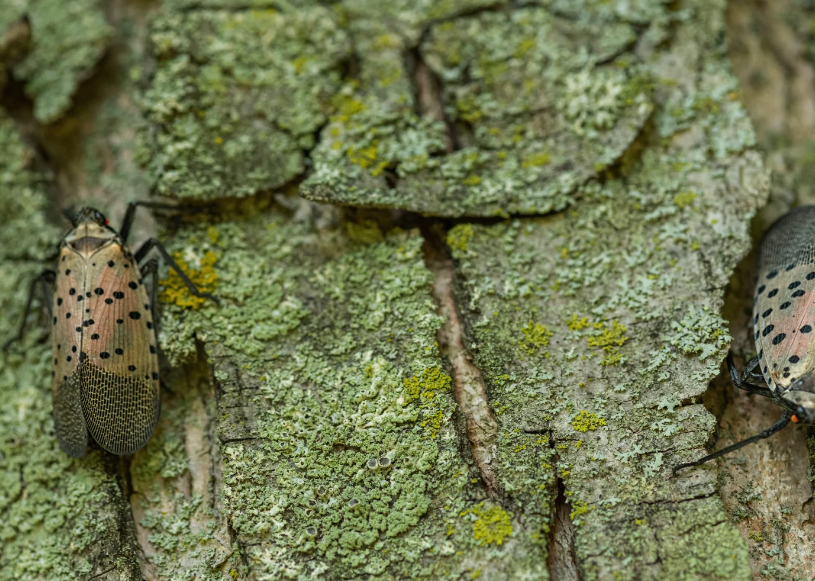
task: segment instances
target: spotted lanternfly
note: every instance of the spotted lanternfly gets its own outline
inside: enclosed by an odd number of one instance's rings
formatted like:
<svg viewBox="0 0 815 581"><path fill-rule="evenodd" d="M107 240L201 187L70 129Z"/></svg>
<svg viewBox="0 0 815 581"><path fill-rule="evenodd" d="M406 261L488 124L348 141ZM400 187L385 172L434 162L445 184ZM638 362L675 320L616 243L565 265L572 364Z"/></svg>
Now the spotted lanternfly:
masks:
<svg viewBox="0 0 815 581"><path fill-rule="evenodd" d="M733 383L739 388L749 392L771 398L782 409L782 416L773 426L754 436L694 462L677 466L674 470L701 464L776 433L791 423L815 424L815 302L815 206L803 206L793 210L775 222L764 236L759 251L753 313L753 335L758 356L747 365L740 377L733 364L732 356L728 355L728 365ZM762 380L766 387L759 384Z"/></svg>
<svg viewBox="0 0 815 581"><path fill-rule="evenodd" d="M164 204L134 201L129 206L120 232L110 227L104 215L95 209L85 207L71 217L73 227L61 241L57 269L43 271L33 282L17 339L22 336L33 295L39 286L49 308L52 342L52 392L55 429L60 446L69 456L80 457L85 454L89 434L101 447L115 454L132 454L147 442L158 420L160 403L159 365L156 326L156 284L157 260L153 258L138 266L154 247L171 268L175 270L194 295L215 300L212 295L199 291L156 239L148 239L134 255L125 245L136 208L140 206L178 209ZM146 277L152 277L150 297L145 282ZM55 282L55 292L52 300L50 288Z"/></svg>

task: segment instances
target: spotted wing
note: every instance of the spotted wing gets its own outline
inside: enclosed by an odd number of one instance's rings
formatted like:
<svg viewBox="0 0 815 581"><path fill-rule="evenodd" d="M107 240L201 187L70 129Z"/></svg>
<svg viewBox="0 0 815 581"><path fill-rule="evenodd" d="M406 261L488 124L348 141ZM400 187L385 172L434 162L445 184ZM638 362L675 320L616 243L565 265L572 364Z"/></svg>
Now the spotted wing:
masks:
<svg viewBox="0 0 815 581"><path fill-rule="evenodd" d="M80 457L84 455L87 447L87 428L82 411L80 394L81 374L79 370L81 339L82 304L79 300L86 273L84 259L68 248L62 248L56 280L56 287L53 299L52 340L52 389L53 411L56 435L61 448L71 457Z"/></svg>
<svg viewBox="0 0 815 581"><path fill-rule="evenodd" d="M144 445L152 433L158 418L160 401L158 360L155 335L148 297L140 272L131 255L118 244L110 244L93 255L90 282L86 295L88 311L83 322L82 350L88 355L82 364L83 389L82 394L82 406L89 431L97 442L107 450L117 454L133 453Z"/></svg>
<svg viewBox="0 0 815 581"><path fill-rule="evenodd" d="M815 320L815 206L803 206L795 209L774 223L765 235L760 247L753 318L755 339L763 374L769 386L777 391L785 391L795 379L812 372L815 365L815 355L813 347Z"/></svg>

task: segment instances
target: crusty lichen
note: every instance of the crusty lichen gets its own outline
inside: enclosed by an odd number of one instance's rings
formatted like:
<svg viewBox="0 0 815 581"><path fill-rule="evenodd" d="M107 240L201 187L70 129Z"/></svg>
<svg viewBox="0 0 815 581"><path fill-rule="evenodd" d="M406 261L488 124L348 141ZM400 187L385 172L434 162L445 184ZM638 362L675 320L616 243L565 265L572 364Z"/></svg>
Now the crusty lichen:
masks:
<svg viewBox="0 0 815 581"><path fill-rule="evenodd" d="M450 377L443 371L435 336L440 322L431 299L430 280L416 232L391 231L374 238L351 236L342 221L318 230L310 223L293 220L278 208L251 211L252 218L226 214L214 225L219 233L215 245L208 234L214 226L203 223L183 226L170 248L183 256L200 256L216 251L219 306L208 303L193 311L168 303L162 328L163 346L172 360L183 359L194 350L193 334L201 341L212 361L220 395L216 423L222 444L224 508L252 570L259 575L278 576L287 571L306 576L328 571L339 579L371 574L427 578L467 569L468 559L479 558L480 544L457 520L460 512L485 497L460 455L458 438L451 421L454 408ZM436 540L456 549L439 554L433 547ZM529 570L530 560L517 558L516 570ZM435 566L418 566L430 556Z"/></svg>
<svg viewBox="0 0 815 581"><path fill-rule="evenodd" d="M208 251L199 260L200 264L199 268L191 269L184 257L179 253L172 257L200 292L213 293L217 290L217 273L214 267L217 262L217 255L212 251ZM208 299L194 296L184 282L179 274L174 270L170 270L167 278L158 282L163 288L161 295L161 301L175 304L180 307L197 308L203 305ZM210 242L217 243L217 237L213 241L213 236L209 236Z"/></svg>
<svg viewBox="0 0 815 581"><path fill-rule="evenodd" d="M355 11L349 27L360 57L362 83L353 80L343 88L344 103L355 104L332 118L313 154L314 171L303 184L304 196L346 204L392 207L445 216L475 215L484 216L546 212L566 208L579 194L578 186L618 160L644 124L651 111L649 86L636 56L625 48L637 35L628 23L603 24L566 19L538 5L507 11L485 11L448 22L433 23L419 51L429 67L444 81L443 104L449 127L467 127L458 151L447 147L452 137L441 120L416 116L415 91L402 55L414 47L400 32L398 19L370 19L367 13Z"/></svg>
<svg viewBox="0 0 815 581"><path fill-rule="evenodd" d="M465 516L471 513L475 518L473 525L473 538L484 546L492 543L499 546L503 544L505 538L512 535L513 529L511 515L499 506L493 506L485 510L483 502L472 508L462 512L461 516Z"/></svg>
<svg viewBox="0 0 815 581"><path fill-rule="evenodd" d="M475 363L483 372L499 426L498 475L523 515L551 502L551 497L533 496L528 483L537 479L550 492L554 472L562 479L575 523L575 555L584 578L693 578L750 579L747 547L726 517L710 477L689 472L672 480L666 476L675 463L697 456L715 422L700 404L679 407L679 401L698 401L724 354L728 339L718 312L732 269L750 244L749 221L768 190L766 176L741 106L718 87L734 85L726 60L705 56L704 75L698 77L698 46L714 51L720 47L723 6L699 1L682 2L693 17L660 34L676 35L644 63L657 79L675 79L655 87L654 138L642 141L640 156L583 188L581 201L562 214L533 220L513 220L491 225L474 225L464 250L451 246L457 277L458 298ZM520 330L531 321L554 332L545 348L551 354L544 364L516 348ZM520 438L529 430L548 432L548 456ZM565 14L588 19L593 10L587 4L550 2ZM603 15L611 22L618 3L611 2ZM734 203L733 178L737 180L739 204ZM717 106L694 107L699 98ZM701 136L690 145L686 139L689 134ZM697 18L713 24L700 28Z"/></svg>
<svg viewBox="0 0 815 581"><path fill-rule="evenodd" d="M21 61L12 68L16 77L25 81L25 93L34 100L34 117L41 122L53 122L62 116L71 106L74 93L81 82L90 76L94 68L106 51L113 30L106 21L102 4L99 0L29 0L17 3L4 4L4 13L0 18L0 37L12 22L18 19L26 18L30 25L31 33L30 49Z"/></svg>
<svg viewBox="0 0 815 581"><path fill-rule="evenodd" d="M143 103L150 126L145 135L145 161L159 193L180 198L214 198L247 196L281 186L304 172L304 151L313 147L313 133L324 123L330 110L331 97L339 90L341 63L350 56L350 41L330 9L314 5L299 10L289 7L282 11L266 7L253 10L167 10L153 24L151 38L157 69Z"/></svg>

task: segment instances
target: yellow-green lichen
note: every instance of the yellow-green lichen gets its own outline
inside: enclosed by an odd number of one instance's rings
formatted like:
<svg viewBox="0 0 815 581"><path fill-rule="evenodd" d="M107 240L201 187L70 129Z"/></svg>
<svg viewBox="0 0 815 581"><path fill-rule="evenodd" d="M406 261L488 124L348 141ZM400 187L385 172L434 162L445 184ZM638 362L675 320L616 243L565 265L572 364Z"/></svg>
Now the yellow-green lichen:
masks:
<svg viewBox="0 0 815 581"><path fill-rule="evenodd" d="M695 192L691 191L687 191L676 194L673 199L673 202L677 207L682 208L692 205L697 196Z"/></svg>
<svg viewBox="0 0 815 581"><path fill-rule="evenodd" d="M544 358L548 358L551 354L545 349L548 345L553 333L543 325L529 321L521 330L522 338L518 344L522 351L529 355L533 355L541 349L541 354Z"/></svg>
<svg viewBox="0 0 815 581"><path fill-rule="evenodd" d="M473 235L473 228L472 224L460 224L451 229L447 234L446 241L448 246L454 251L458 253L462 253L466 252L468 243Z"/></svg>
<svg viewBox="0 0 815 581"><path fill-rule="evenodd" d="M484 503L480 503L474 507L463 512L462 515L472 514L476 517L473 526L473 538L482 545L494 544L499 546L503 544L504 540L513 533L513 527L510 513L507 512L500 507L494 506L488 509L484 509Z"/></svg>
<svg viewBox="0 0 815 581"><path fill-rule="evenodd" d="M583 501L578 500L571 503L572 508L570 512L570 520L574 522L578 526L582 521L581 517L587 513L591 510L595 509L595 505L590 505Z"/></svg>
<svg viewBox="0 0 815 581"><path fill-rule="evenodd" d="M616 321L612 321L610 328L605 322L595 323L593 326L596 332L587 338L589 347L603 349L604 355L601 361L601 365L606 366L611 365L618 366L623 359L619 349L629 338L625 335L627 328L615 320Z"/></svg>
<svg viewBox="0 0 815 581"><path fill-rule="evenodd" d="M594 431L606 425L606 420L594 413L582 410L572 418L571 423L574 430L580 432Z"/></svg>
<svg viewBox="0 0 815 581"><path fill-rule="evenodd" d="M207 251L200 260L200 266L196 269L192 269L184 258L183 252L174 253L173 258L180 267L201 292L213 293L217 287L218 276L214 267L218 260L217 255L211 251ZM193 295L179 275L171 268L167 279L160 280L163 290L160 296L163 302L170 303L186 308L200 308L208 299L197 297ZM210 228L207 233L211 241L214 236L217 243L216 229Z"/></svg>
<svg viewBox="0 0 815 581"><path fill-rule="evenodd" d="M420 377L413 376L404 380L404 384L407 398L405 404L417 400L421 397L428 399L433 399L439 391L445 391L450 389L452 379L438 367L433 367L424 369Z"/></svg>

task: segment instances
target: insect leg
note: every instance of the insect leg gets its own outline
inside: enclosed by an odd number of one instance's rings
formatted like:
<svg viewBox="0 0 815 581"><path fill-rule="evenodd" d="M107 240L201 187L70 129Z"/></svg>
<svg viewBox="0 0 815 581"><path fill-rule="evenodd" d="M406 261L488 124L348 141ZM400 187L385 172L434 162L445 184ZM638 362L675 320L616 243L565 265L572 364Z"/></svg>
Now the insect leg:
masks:
<svg viewBox="0 0 815 581"><path fill-rule="evenodd" d="M745 367L742 372L741 377L742 382L749 382L749 380L753 380L764 381L764 377L762 373L757 373L753 370L760 366L759 358L753 358Z"/></svg>
<svg viewBox="0 0 815 581"><path fill-rule="evenodd" d="M745 381L745 373L750 373L758 362L756 358L748 364L740 377L733 361L733 357L730 351L727 356L727 363L731 378L731 380L736 387L750 393L772 398L775 394L768 388L753 385Z"/></svg>
<svg viewBox="0 0 815 581"><path fill-rule="evenodd" d="M737 450L745 446L755 442L769 437L776 433L788 425L792 419L786 413L772 426L756 435L741 441L719 451L704 457L696 461L677 465L673 469L674 476L680 470L689 467L697 466Z"/></svg>
<svg viewBox="0 0 815 581"><path fill-rule="evenodd" d="M154 247L159 253L166 264L176 272L193 295L200 298L207 298L212 300L219 305L218 299L211 293L200 291L168 253L162 244L156 238L150 238L139 248L135 254L135 260L139 263Z"/></svg>
<svg viewBox="0 0 815 581"><path fill-rule="evenodd" d="M126 242L135 216L135 212L138 207L144 207L156 209L165 209L178 211L179 207L175 205L158 202L144 201L138 200L129 203L120 229L119 234L123 241Z"/></svg>
<svg viewBox="0 0 815 581"><path fill-rule="evenodd" d="M56 276L55 270L46 269L31 281L29 291L20 326L16 335L6 342L3 346L4 352L13 343L22 339L26 328L26 321L29 314L34 296L39 285L49 313L49 318L53 316L53 309L50 285L54 283Z"/></svg>

